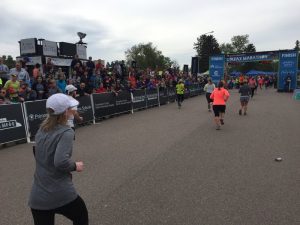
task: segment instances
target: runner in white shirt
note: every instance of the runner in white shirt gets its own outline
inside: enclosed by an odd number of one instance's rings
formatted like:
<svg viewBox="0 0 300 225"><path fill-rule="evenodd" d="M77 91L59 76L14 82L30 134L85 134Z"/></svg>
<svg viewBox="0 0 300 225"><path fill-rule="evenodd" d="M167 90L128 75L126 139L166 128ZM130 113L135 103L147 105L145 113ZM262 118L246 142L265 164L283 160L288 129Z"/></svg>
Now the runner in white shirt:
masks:
<svg viewBox="0 0 300 225"><path fill-rule="evenodd" d="M208 111L211 112L211 107L213 100L211 99L210 98L211 93L213 92L215 88L215 84L213 83L212 83L211 79L208 79L208 83L204 86L204 90L206 93L206 97L208 105Z"/></svg>
<svg viewBox="0 0 300 225"><path fill-rule="evenodd" d="M79 104L79 102L75 99L76 95L76 90L78 89L74 86L72 85L68 85L67 84L66 89L67 94L71 101L73 106L70 111L70 113L68 119L67 125L69 126L75 131L74 119L78 122L82 122L83 118L79 116L78 112L77 111L77 107Z"/></svg>

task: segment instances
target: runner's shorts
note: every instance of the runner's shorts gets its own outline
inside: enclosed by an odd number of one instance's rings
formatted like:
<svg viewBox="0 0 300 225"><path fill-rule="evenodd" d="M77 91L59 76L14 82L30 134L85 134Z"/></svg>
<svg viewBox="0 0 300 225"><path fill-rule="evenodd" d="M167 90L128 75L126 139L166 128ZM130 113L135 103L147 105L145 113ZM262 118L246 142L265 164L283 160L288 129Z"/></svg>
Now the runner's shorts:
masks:
<svg viewBox="0 0 300 225"><path fill-rule="evenodd" d="M249 99L249 96L241 96L240 98L240 102L243 103L248 103Z"/></svg>
<svg viewBox="0 0 300 225"><path fill-rule="evenodd" d="M213 109L215 116L215 117L219 117L220 115L220 113L225 113L226 107L226 105L213 105Z"/></svg>

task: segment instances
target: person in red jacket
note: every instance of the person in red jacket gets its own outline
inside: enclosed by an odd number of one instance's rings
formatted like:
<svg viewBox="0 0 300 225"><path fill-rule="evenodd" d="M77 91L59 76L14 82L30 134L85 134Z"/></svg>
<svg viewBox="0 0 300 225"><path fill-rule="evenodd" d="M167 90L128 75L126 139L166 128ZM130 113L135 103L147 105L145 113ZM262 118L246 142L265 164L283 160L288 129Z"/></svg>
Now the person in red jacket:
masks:
<svg viewBox="0 0 300 225"><path fill-rule="evenodd" d="M229 93L224 87L224 83L221 81L219 81L217 89L216 87L210 96L210 97L213 101L213 110L215 115L214 120L216 124L216 130L220 130L221 125L224 125L224 116L226 108L226 102L229 98L230 94Z"/></svg>

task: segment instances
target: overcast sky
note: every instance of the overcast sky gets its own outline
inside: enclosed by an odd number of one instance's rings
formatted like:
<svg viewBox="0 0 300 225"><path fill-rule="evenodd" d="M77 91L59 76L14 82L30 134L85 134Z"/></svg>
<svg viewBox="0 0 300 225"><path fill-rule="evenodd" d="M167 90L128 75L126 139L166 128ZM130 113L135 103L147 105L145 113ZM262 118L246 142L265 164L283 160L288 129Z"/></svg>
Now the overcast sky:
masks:
<svg viewBox="0 0 300 225"><path fill-rule="evenodd" d="M81 31L87 34L84 41L88 43L87 54L95 59L101 58L106 61L121 60L125 59L124 51L136 44L152 42L163 54L178 62L181 66L185 64L191 64L191 57L195 55L193 44L201 34L211 31L219 43L229 43L232 36L248 34L250 42L256 46L257 51L263 51L294 48L296 39L300 39L300 0L186 0L182 1L168 0L112 0L106 1L98 0L41 0L37 1L31 0L20 1L16 0L0 0L0 7L1 32L0 37L0 55L11 55L15 57L20 54L18 40L35 37L58 42L62 41L73 43L78 42L77 32Z"/></svg>

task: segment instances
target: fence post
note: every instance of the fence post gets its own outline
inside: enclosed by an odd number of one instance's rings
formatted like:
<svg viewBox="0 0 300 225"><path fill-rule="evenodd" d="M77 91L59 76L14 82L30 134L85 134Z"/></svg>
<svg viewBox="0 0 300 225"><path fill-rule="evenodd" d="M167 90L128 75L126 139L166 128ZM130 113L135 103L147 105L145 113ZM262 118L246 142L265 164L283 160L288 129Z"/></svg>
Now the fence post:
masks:
<svg viewBox="0 0 300 225"><path fill-rule="evenodd" d="M92 108L93 114L93 124L95 125L96 124L95 119L95 111L94 107L93 94L90 95Z"/></svg>
<svg viewBox="0 0 300 225"><path fill-rule="evenodd" d="M22 107L21 107L22 109L24 121L26 131L26 135L27 143L31 143L30 136L29 125L27 112L26 105L25 103L21 103Z"/></svg>

